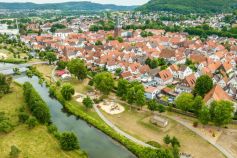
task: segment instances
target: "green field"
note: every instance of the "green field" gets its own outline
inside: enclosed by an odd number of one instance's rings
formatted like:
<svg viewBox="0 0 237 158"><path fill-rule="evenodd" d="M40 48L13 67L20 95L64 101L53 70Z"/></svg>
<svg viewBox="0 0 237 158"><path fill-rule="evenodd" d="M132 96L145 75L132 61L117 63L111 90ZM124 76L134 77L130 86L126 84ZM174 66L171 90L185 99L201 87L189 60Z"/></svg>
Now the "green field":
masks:
<svg viewBox="0 0 237 158"><path fill-rule="evenodd" d="M58 158L82 158L82 151L78 150L70 152L66 152L60 149L60 146L58 142L55 137L47 132L47 126L39 125L33 129L29 129L27 125L18 123L18 112L20 107L24 105L23 92L20 86L14 84L12 88L13 92L4 96L4 97L0 98L0 112L5 112L9 118L11 122L15 127L13 131L7 134L0 134L0 148L1 158L5 158L9 157L10 148L13 145L17 146L21 151L20 158Z"/></svg>

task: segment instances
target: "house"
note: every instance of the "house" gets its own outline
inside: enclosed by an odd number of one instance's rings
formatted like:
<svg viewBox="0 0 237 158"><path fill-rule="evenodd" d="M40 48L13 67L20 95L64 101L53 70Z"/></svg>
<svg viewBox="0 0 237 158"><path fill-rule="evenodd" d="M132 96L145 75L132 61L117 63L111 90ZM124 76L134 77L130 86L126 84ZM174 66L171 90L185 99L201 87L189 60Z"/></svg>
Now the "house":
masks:
<svg viewBox="0 0 237 158"><path fill-rule="evenodd" d="M174 78L179 78L179 72L178 74L179 68L176 64L172 64L172 65L167 68L172 72L170 73L172 73Z"/></svg>
<svg viewBox="0 0 237 158"><path fill-rule="evenodd" d="M54 35L57 37L60 37L61 39L65 39L70 35L68 34L73 33L73 30L72 29L59 29L61 30L57 30Z"/></svg>
<svg viewBox="0 0 237 158"><path fill-rule="evenodd" d="M156 87L148 86L149 87L145 87L145 97L148 99L153 99L157 96L156 95L159 91L160 90Z"/></svg>
<svg viewBox="0 0 237 158"><path fill-rule="evenodd" d="M192 70L192 69L185 65L181 65L179 68L178 74L179 78L179 79L183 79L187 76L191 75L193 73Z"/></svg>
<svg viewBox="0 0 237 158"><path fill-rule="evenodd" d="M182 82L175 87L175 92L180 94L181 93L185 92L187 93L191 93L195 85L196 81L196 79L195 74L192 74L186 77L185 78L185 79L181 81Z"/></svg>
<svg viewBox="0 0 237 158"><path fill-rule="evenodd" d="M119 75L124 79L128 79L132 77L132 73L129 71L125 71L127 72L123 72Z"/></svg>
<svg viewBox="0 0 237 158"><path fill-rule="evenodd" d="M222 89L220 85L217 84L205 95L204 100L207 105L209 105L214 101L226 100L227 101L232 101L232 98L228 95L229 94Z"/></svg>
<svg viewBox="0 0 237 158"><path fill-rule="evenodd" d="M158 73L155 77L154 80L157 81L158 84L160 85L164 85L171 84L173 81L173 76L170 70L168 69L164 69L166 70L163 70L159 72Z"/></svg>

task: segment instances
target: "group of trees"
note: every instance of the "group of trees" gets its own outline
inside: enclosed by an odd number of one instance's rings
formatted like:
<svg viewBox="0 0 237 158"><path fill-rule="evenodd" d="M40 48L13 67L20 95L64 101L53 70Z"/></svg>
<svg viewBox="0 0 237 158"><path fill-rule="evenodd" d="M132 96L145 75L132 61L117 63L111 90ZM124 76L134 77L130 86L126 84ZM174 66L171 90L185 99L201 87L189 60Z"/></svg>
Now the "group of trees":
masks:
<svg viewBox="0 0 237 158"><path fill-rule="evenodd" d="M183 93L181 94L177 97L175 101L176 107L186 112L190 111L196 113L194 114L198 114L200 110L204 104L203 100L201 96L195 96L194 98L193 94L189 93Z"/></svg>
<svg viewBox="0 0 237 158"><path fill-rule="evenodd" d="M104 22L106 21L101 20L95 24L90 26L89 30L92 31L96 32L100 30L102 30L109 31L114 29L115 27L115 23L112 21Z"/></svg>
<svg viewBox="0 0 237 158"><path fill-rule="evenodd" d="M153 33L152 32L143 30L140 34L143 38L144 37L153 36Z"/></svg>
<svg viewBox="0 0 237 158"><path fill-rule="evenodd" d="M163 66L164 69L167 68L166 64L166 60L165 62L164 58L152 58L154 59L147 58L145 62L145 64L147 64L151 69L158 68L156 67L161 66L161 69Z"/></svg>
<svg viewBox="0 0 237 158"><path fill-rule="evenodd" d="M217 35L221 37L227 37L231 38L229 37L237 38L237 30L236 28L232 28L228 30L225 28L221 29L223 30L218 30L211 27L206 24L203 25L194 27L187 27L184 29L184 33L185 32L189 33L189 35L195 35L199 36L203 39L205 39L210 35Z"/></svg>
<svg viewBox="0 0 237 158"><path fill-rule="evenodd" d="M130 82L126 80L122 79L121 78L118 82L117 93L118 96L125 100L130 104L134 104L140 107L140 108L145 105L146 101L144 93L145 92L144 88L142 84L136 81Z"/></svg>
<svg viewBox="0 0 237 158"><path fill-rule="evenodd" d="M147 103L148 109L152 111L159 111L160 113L165 112L166 109L164 105L160 104L159 105L155 99L151 99L153 100L149 100Z"/></svg>
<svg viewBox="0 0 237 158"><path fill-rule="evenodd" d="M204 103L203 98L208 92L212 89L213 85L212 81L210 77L206 75L203 75L197 79L194 89L193 94L189 93L183 93L178 96L175 101L176 107L186 112L189 111L189 112L193 112L198 118L201 123L205 125L206 124L211 121L212 122L216 125L218 126L222 126L229 123L233 117L233 103L228 101L222 101L224 100L218 101L213 101L209 107Z"/></svg>
<svg viewBox="0 0 237 158"><path fill-rule="evenodd" d="M54 135L57 140L58 140L61 147L61 149L66 150L64 151L69 151L81 148L79 146L79 142L77 137L74 133L70 132L65 132L61 133L59 132L57 127L55 125L51 124L47 126L48 130L49 133Z"/></svg>
<svg viewBox="0 0 237 158"><path fill-rule="evenodd" d="M61 29L65 29L67 27L65 25L61 24L57 23L59 24L56 24L52 25L51 30L50 28L50 32L54 33L56 30Z"/></svg>
<svg viewBox="0 0 237 158"><path fill-rule="evenodd" d="M166 135L163 139L164 142L167 146L171 144L173 156L175 158L179 158L180 157L179 154L180 143L178 139L176 137L172 137L172 138L168 135Z"/></svg>
<svg viewBox="0 0 237 158"><path fill-rule="evenodd" d="M120 43L124 42L123 41L123 38L119 36L120 37L116 37L116 38L111 35L109 35L106 39L107 41L111 41L116 40Z"/></svg>
<svg viewBox="0 0 237 158"><path fill-rule="evenodd" d="M0 73L0 97L5 94L9 93L10 91L10 86L12 82L12 77L10 77Z"/></svg>
<svg viewBox="0 0 237 158"><path fill-rule="evenodd" d="M46 104L40 96L35 90L32 85L28 82L25 82L23 86L24 93L24 97L27 104L29 108L32 113L40 123L49 123L50 121L50 113L48 108Z"/></svg>
<svg viewBox="0 0 237 158"><path fill-rule="evenodd" d="M42 59L50 61L49 62L49 64L52 64L53 61L54 63L57 59L57 57L55 53L51 51L47 51L43 52L39 52L39 58Z"/></svg>
<svg viewBox="0 0 237 158"><path fill-rule="evenodd" d="M234 109L233 107L233 103L228 101L224 101L223 100L219 101L213 101L210 106L210 108L209 108L204 105L199 113L199 117L198 117L200 122L205 125L209 123L210 121L212 122L217 126L222 126L227 124L232 120L233 116Z"/></svg>

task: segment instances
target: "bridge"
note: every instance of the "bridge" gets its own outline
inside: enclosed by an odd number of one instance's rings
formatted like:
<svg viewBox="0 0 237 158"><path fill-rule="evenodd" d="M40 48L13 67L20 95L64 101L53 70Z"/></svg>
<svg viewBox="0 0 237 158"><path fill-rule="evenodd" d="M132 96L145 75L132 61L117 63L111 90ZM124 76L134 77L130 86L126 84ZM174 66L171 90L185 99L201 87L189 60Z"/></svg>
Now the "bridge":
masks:
<svg viewBox="0 0 237 158"><path fill-rule="evenodd" d="M14 72L13 69L16 68L18 68L20 72L24 72L27 71L27 67L28 67L41 64L48 64L48 62L34 62L34 63L18 64L8 64L0 63L0 73L7 75L11 75L15 73Z"/></svg>

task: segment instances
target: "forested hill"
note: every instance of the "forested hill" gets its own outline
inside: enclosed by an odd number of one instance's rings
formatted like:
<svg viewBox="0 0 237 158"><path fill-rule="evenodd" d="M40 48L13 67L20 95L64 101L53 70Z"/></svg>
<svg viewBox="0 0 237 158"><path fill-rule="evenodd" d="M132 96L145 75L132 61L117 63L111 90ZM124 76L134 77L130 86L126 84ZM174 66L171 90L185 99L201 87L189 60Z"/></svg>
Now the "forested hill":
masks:
<svg viewBox="0 0 237 158"><path fill-rule="evenodd" d="M132 10L136 8L138 6L120 6L109 4L102 4L89 2L85 1L80 1L82 2L74 2L56 3L39 4L31 3L10 3L0 2L0 9L18 10L27 9L31 9L29 10L36 9L41 10L45 9L62 10L91 10L95 11L104 10Z"/></svg>
<svg viewBox="0 0 237 158"><path fill-rule="evenodd" d="M151 11L169 11L181 13L214 13L231 12L235 9L237 9L237 0L150 0L149 2L142 6L137 8L137 10L148 12Z"/></svg>

